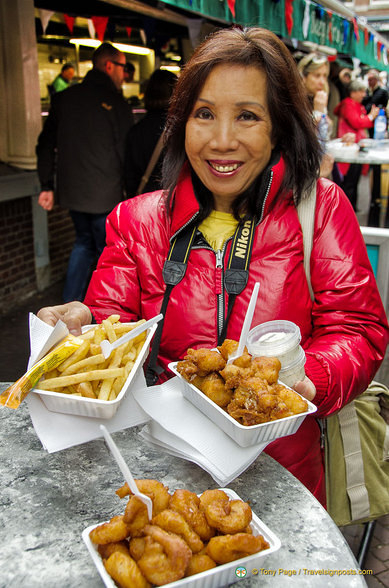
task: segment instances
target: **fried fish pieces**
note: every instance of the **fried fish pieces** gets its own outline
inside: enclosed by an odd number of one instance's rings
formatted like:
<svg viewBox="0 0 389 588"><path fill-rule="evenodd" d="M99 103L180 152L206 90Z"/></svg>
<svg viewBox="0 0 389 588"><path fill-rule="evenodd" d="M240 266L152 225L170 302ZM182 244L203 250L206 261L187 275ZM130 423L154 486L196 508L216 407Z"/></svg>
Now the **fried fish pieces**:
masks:
<svg viewBox="0 0 389 588"><path fill-rule="evenodd" d="M212 372L217 372L221 370L225 367L226 363L225 359L223 358L221 354L214 350L201 348L196 350L191 348L189 348L183 361L178 362L177 366L177 370L187 381L191 381L193 375L205 376Z"/></svg>

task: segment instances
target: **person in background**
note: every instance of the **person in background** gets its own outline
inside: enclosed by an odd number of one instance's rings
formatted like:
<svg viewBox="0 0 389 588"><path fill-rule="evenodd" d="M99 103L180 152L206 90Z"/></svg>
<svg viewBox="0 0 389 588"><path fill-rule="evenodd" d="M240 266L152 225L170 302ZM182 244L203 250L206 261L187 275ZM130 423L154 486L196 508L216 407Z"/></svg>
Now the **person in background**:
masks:
<svg viewBox="0 0 389 588"><path fill-rule="evenodd" d="M127 60L126 66L124 72L124 83L131 83L134 79L135 71L135 67L132 62L128 61Z"/></svg>
<svg viewBox="0 0 389 588"><path fill-rule="evenodd" d="M386 109L388 102L389 94L387 89L382 86L379 75L378 71L374 69L370 69L367 74L368 87L363 98L362 103L366 110L367 114L370 113L373 105ZM374 126L368 130L371 139L374 135Z"/></svg>
<svg viewBox="0 0 389 588"><path fill-rule="evenodd" d="M56 77L49 88L51 95L62 91L66 89L70 86L72 80L75 74L75 70L73 64L67 63L62 66L60 74Z"/></svg>
<svg viewBox="0 0 389 588"><path fill-rule="evenodd" d="M339 79L338 87L340 94L341 101L349 95L349 84L351 83L352 79L352 70L348 69L349 68L344 68L339 72L338 81Z"/></svg>
<svg viewBox="0 0 389 588"><path fill-rule="evenodd" d="M317 129L318 136L322 146L323 153L320 170L321 177L329 177L334 173L338 179L338 169L335 164L333 156L325 151L325 142L330 139L331 133L332 123L327 110L329 96L328 85L328 78L330 69L328 60L326 56L315 53L310 53L302 58L298 64L298 70L302 78L308 97L311 108L312 115Z"/></svg>
<svg viewBox="0 0 389 588"><path fill-rule="evenodd" d="M366 113L366 108L361 104L366 93L366 86L364 82L360 80L355 80L349 83L349 96L340 102L334 110L334 112L339 119L338 126L338 137L342 138L348 134L353 133L353 141L359 142L362 139L367 137L367 130L374 128L374 121L379 112L379 108L373 104L369 114ZM363 165L355 163L338 163L339 168L344 177L340 185L350 200L354 210L357 211L357 188Z"/></svg>
<svg viewBox="0 0 389 588"><path fill-rule="evenodd" d="M138 193L138 188L164 128L170 99L177 79L175 74L167 70L155 70L151 76L145 90L144 101L147 112L145 116L131 128L127 136L125 159L125 180L127 196L132 197ZM161 187L162 156L160 155L154 168L144 187L144 192L155 190Z"/></svg>
<svg viewBox="0 0 389 588"><path fill-rule="evenodd" d="M316 414L306 417L295 434L271 442L264 450L294 474L325 505L325 479L319 419L335 412L365 389L383 360L389 335L387 320L359 226L346 195L336 184L319 176L321 151L305 88L289 50L273 32L259 28L228 28L212 33L195 51L181 73L174 90L166 124L166 149L163 166L163 189L121 202L107 219L107 244L90 282L85 301L40 309L38 316L52 326L60 317L74 334L94 319L98 322L116 313L126 322L158 315L166 289L163 270L173 240L187 234L194 238L184 276L172 290L166 310L158 357L161 381L172 376L167 364L185 357L188 348L213 348L226 337L238 341L255 282L261 283L251 326L278 319L290 320L299 326L306 357L305 378L293 387L317 406ZM312 253L310 259L311 279L314 295L312 300L304 268L303 234L295 206L313 190L317 193ZM239 292L227 294L229 267L243 254L245 262L238 275L247 278ZM239 234L252 244L251 253L233 255ZM248 389L248 402L255 402L255 390Z"/></svg>
<svg viewBox="0 0 389 588"><path fill-rule="evenodd" d="M102 43L93 54L93 69L88 72L82 83L72 86L65 92L53 95L50 111L38 140L36 149L38 173L41 185L41 191L38 202L45 210L50 211L54 205L54 188L60 206L69 210L74 225L76 238L69 260L63 295L63 301L82 300L95 262L105 246L105 223L107 215L125 197L123 175L124 151L126 135L133 122L132 110L123 97L121 91L126 63L125 55L108 43Z"/></svg>

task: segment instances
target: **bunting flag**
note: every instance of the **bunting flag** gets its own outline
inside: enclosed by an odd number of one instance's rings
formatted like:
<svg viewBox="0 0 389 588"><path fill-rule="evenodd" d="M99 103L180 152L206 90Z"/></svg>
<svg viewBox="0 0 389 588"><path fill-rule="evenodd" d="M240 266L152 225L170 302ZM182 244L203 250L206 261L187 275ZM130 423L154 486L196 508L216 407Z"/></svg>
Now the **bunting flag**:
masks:
<svg viewBox="0 0 389 588"><path fill-rule="evenodd" d="M70 16L66 14L64 14L64 17L65 23L67 26L67 27L71 34L73 33L73 30L75 18L74 16Z"/></svg>
<svg viewBox="0 0 389 588"><path fill-rule="evenodd" d="M54 11L45 10L43 9L39 9L39 13L43 31L43 34L47 33L46 32L47 27L51 18L55 13Z"/></svg>
<svg viewBox="0 0 389 588"><path fill-rule="evenodd" d="M349 32L349 28L350 26L349 22L345 19L343 21L343 43L346 47L347 44Z"/></svg>
<svg viewBox="0 0 389 588"><path fill-rule="evenodd" d="M356 18L354 17L352 20L353 23L354 33L356 39L359 43L360 36L359 38L359 29L358 27Z"/></svg>
<svg viewBox="0 0 389 588"><path fill-rule="evenodd" d="M293 26L293 0L285 0L285 21L287 29L289 35L290 37L292 32Z"/></svg>
<svg viewBox="0 0 389 588"><path fill-rule="evenodd" d="M310 0L306 0L305 5L303 20L302 27L303 35L305 39L308 37L309 28L310 24L310 7L311 3Z"/></svg>
<svg viewBox="0 0 389 588"><path fill-rule="evenodd" d="M128 37L129 38L131 37L132 27L126 27L125 26Z"/></svg>
<svg viewBox="0 0 389 588"><path fill-rule="evenodd" d="M96 33L94 25L91 19L87 19L88 28L89 34L92 39L95 39L96 37Z"/></svg>
<svg viewBox="0 0 389 588"><path fill-rule="evenodd" d="M234 18L235 18L235 0L227 0L227 3L230 10Z"/></svg>
<svg viewBox="0 0 389 588"><path fill-rule="evenodd" d="M189 38L193 49L195 49L199 43L201 39L201 30L203 23L203 19L198 19L186 18L189 35Z"/></svg>
<svg viewBox="0 0 389 588"><path fill-rule="evenodd" d="M386 49L384 49L382 57L384 65L387 66L388 66L388 50Z"/></svg>
<svg viewBox="0 0 389 588"><path fill-rule="evenodd" d="M364 31L364 41L365 45L367 45L369 41L369 32L367 28L365 28Z"/></svg>
<svg viewBox="0 0 389 588"><path fill-rule="evenodd" d="M93 23L94 27L95 30L97 34L97 38L102 42L103 42L105 33L107 27L108 21L108 17L102 16L92 16L91 19Z"/></svg>
<svg viewBox="0 0 389 588"><path fill-rule="evenodd" d="M328 38L330 43L332 43L333 39L332 32L332 12L328 11Z"/></svg>

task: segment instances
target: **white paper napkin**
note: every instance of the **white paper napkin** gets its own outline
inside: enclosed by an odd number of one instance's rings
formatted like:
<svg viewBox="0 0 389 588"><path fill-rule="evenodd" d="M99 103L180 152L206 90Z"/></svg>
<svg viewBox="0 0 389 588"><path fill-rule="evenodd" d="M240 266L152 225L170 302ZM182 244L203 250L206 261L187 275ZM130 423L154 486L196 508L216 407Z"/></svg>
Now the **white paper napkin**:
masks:
<svg viewBox="0 0 389 588"><path fill-rule="evenodd" d="M268 443L263 443L245 448L241 447L187 400L182 396L179 378L175 377L159 386L138 388L134 391L134 397L146 413L151 417L152 421L141 433L144 439L175 455L196 463L210 474L219 485L227 484L241 474L260 454L264 450Z"/></svg>
<svg viewBox="0 0 389 588"><path fill-rule="evenodd" d="M35 315L33 313L29 313L29 325L30 347L30 356L27 369L29 369L47 353L52 347L58 343L69 334L69 332L66 326L62 321L58 321L54 328L41 320Z"/></svg>
<svg viewBox="0 0 389 588"><path fill-rule="evenodd" d="M128 394L121 404L115 416L110 419L102 419L65 414L49 411L37 394L30 393L25 401L28 405L33 426L44 448L50 453L65 449L72 446L84 443L102 436L99 425L103 423L111 433L145 423L149 420L148 416L140 407L132 396L132 389L138 387L143 388L146 384L142 368L137 375Z"/></svg>

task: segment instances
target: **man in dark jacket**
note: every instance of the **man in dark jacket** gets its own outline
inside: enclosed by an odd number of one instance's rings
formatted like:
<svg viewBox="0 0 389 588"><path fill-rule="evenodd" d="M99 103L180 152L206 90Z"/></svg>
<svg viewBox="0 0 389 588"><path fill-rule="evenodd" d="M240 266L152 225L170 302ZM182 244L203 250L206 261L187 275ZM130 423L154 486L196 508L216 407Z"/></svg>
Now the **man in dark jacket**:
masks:
<svg viewBox="0 0 389 588"><path fill-rule="evenodd" d="M121 91L126 65L125 55L108 43L104 43L93 53L93 69L87 73L82 83L71 87L53 97L50 112L37 143L38 171L42 189L38 202L46 210L52 210L54 203L54 186L60 207L69 209L75 228L76 240L70 257L63 296L65 302L72 300L82 300L86 289L92 267L105 245L105 222L107 215L124 198L123 181L123 170L124 150L127 132L134 122L132 112Z"/></svg>
<svg viewBox="0 0 389 588"><path fill-rule="evenodd" d="M362 103L369 115L371 108L373 104L381 108L386 108L388 101L388 93L387 89L382 86L380 81L379 72L376 70L369 70L368 75L367 73L368 88L366 92L366 95L363 99Z"/></svg>

